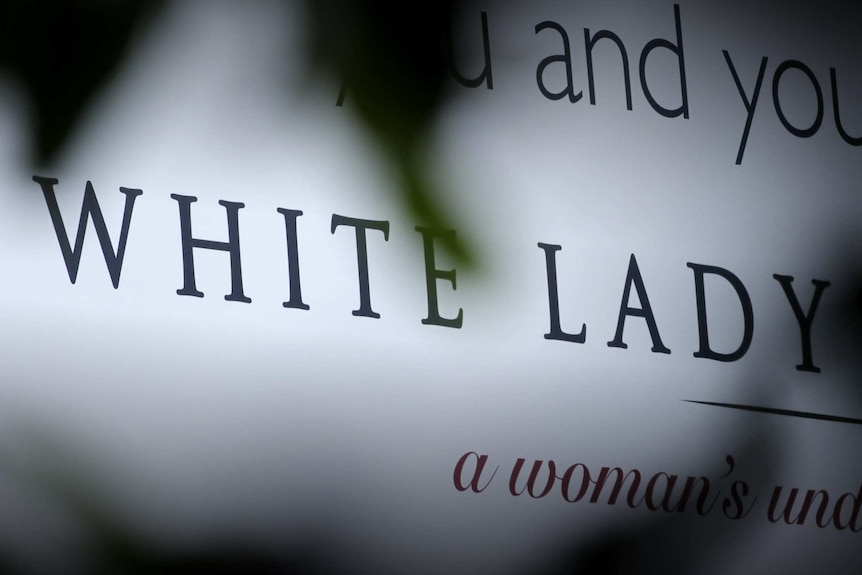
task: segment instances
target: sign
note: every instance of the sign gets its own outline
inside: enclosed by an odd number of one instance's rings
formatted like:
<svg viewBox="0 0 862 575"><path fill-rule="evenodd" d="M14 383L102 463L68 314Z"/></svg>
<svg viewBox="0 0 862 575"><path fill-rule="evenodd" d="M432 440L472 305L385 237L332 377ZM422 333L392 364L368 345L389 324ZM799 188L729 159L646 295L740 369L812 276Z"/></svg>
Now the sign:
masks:
<svg viewBox="0 0 862 575"><path fill-rule="evenodd" d="M860 110L858 18L837 7L680 3L593 2L471 6L463 12L453 49L452 98L436 125L427 153L433 181L456 216L449 230L414 221L387 191L396 185L373 141L351 114L351 91L326 83L301 91L300 58L296 9L283 6L179 3L166 12L158 34L142 38L134 62L94 110L57 166L34 170L15 155L24 127L14 122L5 134L0 256L5 277L3 418L6 438L40 460L33 431L68 460L68 473L99 485L109 508L156 542L232 539L277 550L301 548L331 570L360 572L541 573L555 569L705 572L843 572L859 560L862 408L858 395ZM14 523L36 541L75 537L54 509L36 532ZM467 269L441 246L453 234L477 250L479 266Z"/></svg>

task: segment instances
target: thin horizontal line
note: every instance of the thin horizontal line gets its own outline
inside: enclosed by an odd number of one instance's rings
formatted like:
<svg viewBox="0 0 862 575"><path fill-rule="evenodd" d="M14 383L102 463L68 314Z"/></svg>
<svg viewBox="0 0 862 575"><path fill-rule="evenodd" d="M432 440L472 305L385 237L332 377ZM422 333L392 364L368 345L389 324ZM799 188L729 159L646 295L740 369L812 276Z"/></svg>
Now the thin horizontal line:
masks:
<svg viewBox="0 0 862 575"><path fill-rule="evenodd" d="M763 413L801 418L862 425L862 419L853 418L831 415L780 409L758 406L724 403L690 400L681 400L685 402L711 406Z"/></svg>

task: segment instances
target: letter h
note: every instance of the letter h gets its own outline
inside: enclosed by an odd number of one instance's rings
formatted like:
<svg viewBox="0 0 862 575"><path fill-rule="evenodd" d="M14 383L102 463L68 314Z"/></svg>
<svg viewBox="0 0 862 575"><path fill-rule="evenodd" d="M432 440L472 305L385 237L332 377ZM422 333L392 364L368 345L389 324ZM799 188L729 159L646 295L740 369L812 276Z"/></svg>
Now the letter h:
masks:
<svg viewBox="0 0 862 575"><path fill-rule="evenodd" d="M243 203L219 200L219 204L225 207L227 213L228 227L228 242L205 240L192 237L190 207L192 203L197 201L197 197L171 194L171 198L177 201L179 206L181 230L183 262L184 284L182 289L177 290L177 294L198 297L203 297L204 293L196 289L193 249L198 248L229 252L231 269L231 293L225 296L225 300L251 303L251 299L245 296L243 290L238 219L238 210L244 207Z"/></svg>

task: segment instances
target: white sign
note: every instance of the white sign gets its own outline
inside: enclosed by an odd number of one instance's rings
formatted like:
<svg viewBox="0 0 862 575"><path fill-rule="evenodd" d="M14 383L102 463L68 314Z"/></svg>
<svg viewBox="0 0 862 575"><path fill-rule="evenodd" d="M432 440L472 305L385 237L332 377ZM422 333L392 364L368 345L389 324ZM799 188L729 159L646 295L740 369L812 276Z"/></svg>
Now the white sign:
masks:
<svg viewBox="0 0 862 575"><path fill-rule="evenodd" d="M337 83L303 88L300 11L282 5L184 2L172 6L82 126L57 166L35 172L18 158L23 129L12 99L4 101L2 232L4 348L1 420L9 449L38 468L59 451L61 472L97 485L108 508L160 546L222 539L283 551L300 547L331 571L379 573L536 573L614 565L636 572L846 572L859 558L862 404L859 400L859 236L862 123L858 17L827 8L680 3L595 2L473 6L463 14L464 39L454 52L453 98L438 121L427 155L436 183L457 214L451 231L413 221L387 190L396 185L373 141L354 118L349 87L339 98ZM74 513L43 506L38 496L9 506L37 519L23 523L7 513L0 536L14 547L24 538L40 549L77 538L87 525ZM439 243L455 233L480 255L478 270L460 268Z"/></svg>

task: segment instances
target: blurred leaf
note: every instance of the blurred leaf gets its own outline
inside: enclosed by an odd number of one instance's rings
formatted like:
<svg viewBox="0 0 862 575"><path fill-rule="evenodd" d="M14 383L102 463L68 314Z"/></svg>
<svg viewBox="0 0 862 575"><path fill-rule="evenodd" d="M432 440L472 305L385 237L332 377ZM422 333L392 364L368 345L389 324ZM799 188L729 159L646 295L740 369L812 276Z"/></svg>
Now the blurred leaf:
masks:
<svg viewBox="0 0 862 575"><path fill-rule="evenodd" d="M79 0L36 2L28 0L7 0L0 4L0 67L9 72L23 85L32 106L35 158L38 163L47 163L55 158L85 109L104 82L112 76L124 58L131 36L161 2L139 2L116 0Z"/></svg>
<svg viewBox="0 0 862 575"><path fill-rule="evenodd" d="M184 547L167 549L155 544L116 508L105 501L103 490L111 475L94 469L106 469L105 464L87 456L82 444L74 444L67 435L48 431L45 425L25 425L18 431L24 434L13 446L0 444L0 461L3 471L54 500L85 529L91 542L84 556L91 573L107 575L172 575L176 574L239 575L313 575L325 572L323 556L324 540L319 534L306 533L300 539L293 535L277 552L259 545L247 546L239 537L229 537L192 548ZM69 566L59 566L56 573L69 573ZM4 567L0 556L0 573L9 573Z"/></svg>
<svg viewBox="0 0 862 575"><path fill-rule="evenodd" d="M386 156L399 180L401 201L418 222L439 229L454 229L453 222L430 175L425 152L428 135L443 103L451 75L447 49L454 4L451 0L400 4L380 1L358 2L347 0L318 0L308 3L310 22L309 38L313 62L344 81L343 94ZM458 236L440 237L447 251L463 266L474 262L467 246Z"/></svg>

